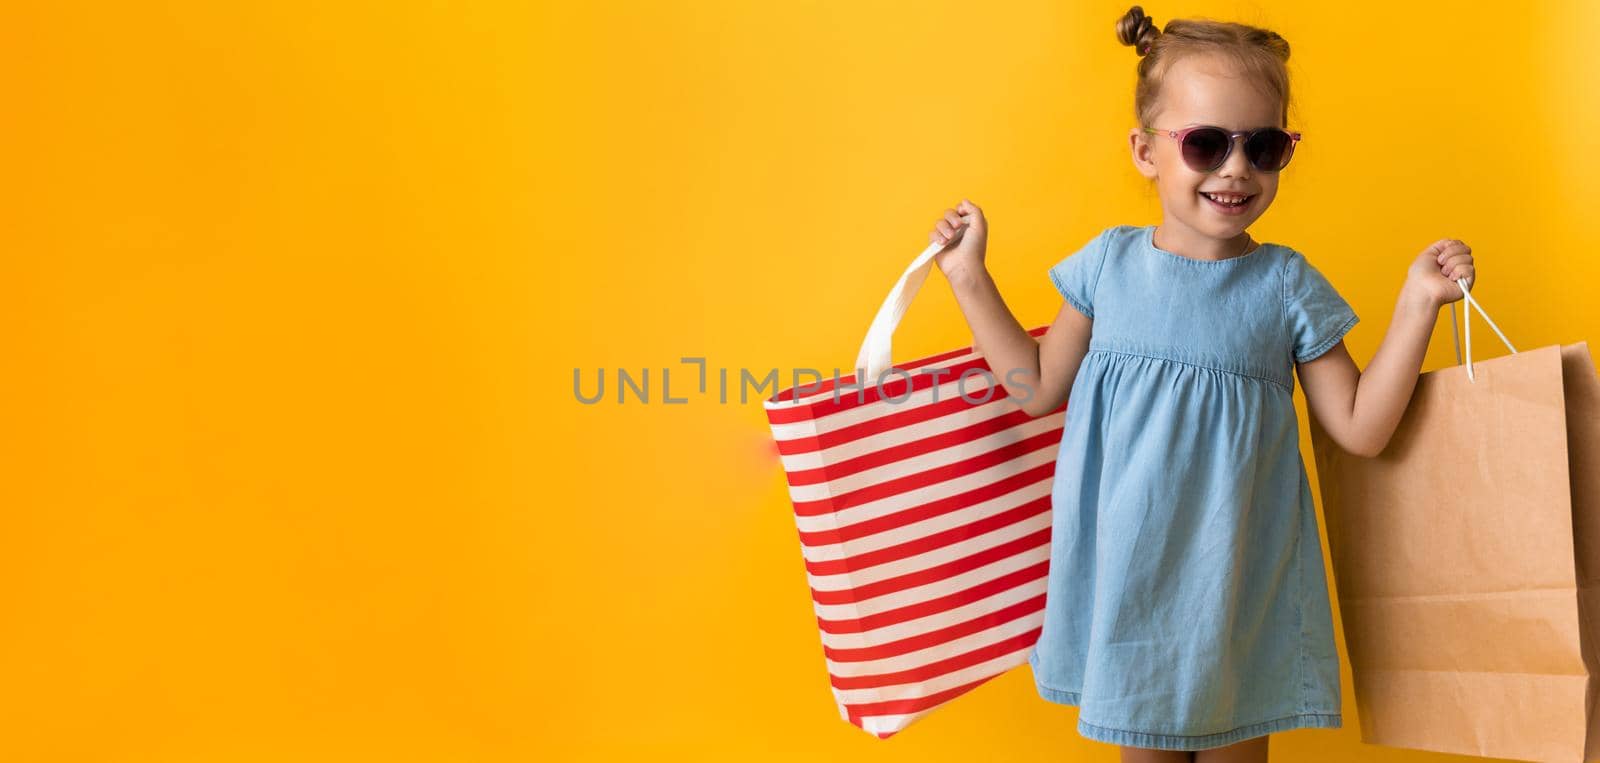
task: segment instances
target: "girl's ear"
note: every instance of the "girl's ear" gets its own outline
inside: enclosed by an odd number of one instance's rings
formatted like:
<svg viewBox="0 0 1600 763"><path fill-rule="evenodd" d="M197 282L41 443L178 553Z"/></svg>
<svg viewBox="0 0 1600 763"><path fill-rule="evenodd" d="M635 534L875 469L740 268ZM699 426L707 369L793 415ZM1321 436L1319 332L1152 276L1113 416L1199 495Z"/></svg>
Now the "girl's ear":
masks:
<svg viewBox="0 0 1600 763"><path fill-rule="evenodd" d="M1131 129L1129 135L1129 143L1132 161L1139 172L1148 179L1154 179L1158 176L1153 154L1154 148L1146 133L1137 127Z"/></svg>

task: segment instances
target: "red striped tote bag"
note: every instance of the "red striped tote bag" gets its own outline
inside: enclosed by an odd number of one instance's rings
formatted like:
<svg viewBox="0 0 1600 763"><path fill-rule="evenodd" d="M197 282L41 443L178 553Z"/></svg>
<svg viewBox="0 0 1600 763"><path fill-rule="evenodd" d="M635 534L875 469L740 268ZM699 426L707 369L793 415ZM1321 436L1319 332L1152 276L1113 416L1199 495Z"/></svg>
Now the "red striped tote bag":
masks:
<svg viewBox="0 0 1600 763"><path fill-rule="evenodd" d="M969 347L890 367L891 336L926 276L940 247L931 244L903 273L873 320L851 375L778 391L763 403L785 469L832 691L842 718L879 738L887 738L934 709L1027 660L1042 625L1049 556L1052 477L1066 406L1037 419L1021 409L990 371L983 357ZM1027 332L1037 338L1049 327L1041 326Z"/></svg>

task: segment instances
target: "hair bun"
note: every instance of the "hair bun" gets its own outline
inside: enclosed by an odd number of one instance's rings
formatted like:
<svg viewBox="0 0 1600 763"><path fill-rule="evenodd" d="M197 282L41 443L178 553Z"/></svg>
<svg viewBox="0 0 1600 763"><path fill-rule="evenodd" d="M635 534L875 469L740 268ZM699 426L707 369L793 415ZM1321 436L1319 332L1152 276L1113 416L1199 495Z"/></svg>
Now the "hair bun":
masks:
<svg viewBox="0 0 1600 763"><path fill-rule="evenodd" d="M1123 44L1135 47L1137 54L1143 56L1147 54L1155 40L1160 34L1152 18L1146 15L1140 5L1134 5L1117 23L1118 40Z"/></svg>

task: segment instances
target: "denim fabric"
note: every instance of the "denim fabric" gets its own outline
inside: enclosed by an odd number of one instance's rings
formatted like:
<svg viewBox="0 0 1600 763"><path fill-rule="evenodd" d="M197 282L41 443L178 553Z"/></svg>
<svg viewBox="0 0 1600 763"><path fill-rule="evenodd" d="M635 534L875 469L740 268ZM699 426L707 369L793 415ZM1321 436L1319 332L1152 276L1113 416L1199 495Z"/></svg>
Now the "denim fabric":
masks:
<svg viewBox="0 0 1600 763"><path fill-rule="evenodd" d="M1248 254L1218 261L1196 260L1154 247L1154 226L1115 226L1051 268L1048 274L1067 302L1095 320L1089 348L1072 385L1053 486L1053 526L1044 624L1029 660L1040 696L1079 708L1078 733L1087 738L1120 745L1181 750L1206 749L1292 728L1342 727L1340 675L1317 519L1299 444L1292 364L1314 358L1334 346L1359 320L1349 305L1301 254L1285 246L1264 242Z"/></svg>

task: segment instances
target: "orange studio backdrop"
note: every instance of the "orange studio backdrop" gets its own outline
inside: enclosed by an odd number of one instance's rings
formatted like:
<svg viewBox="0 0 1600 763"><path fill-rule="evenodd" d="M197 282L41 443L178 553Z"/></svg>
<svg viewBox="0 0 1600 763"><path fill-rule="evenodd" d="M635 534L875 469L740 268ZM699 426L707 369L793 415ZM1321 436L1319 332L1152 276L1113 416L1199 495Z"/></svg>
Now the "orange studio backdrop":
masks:
<svg viewBox="0 0 1600 763"><path fill-rule="evenodd" d="M4 479L0 481L0 761L1116 760L1117 749L1078 736L1076 709L1042 701L1021 667L883 741L840 720L833 705L785 484L758 397L738 397L738 375L848 366L876 306L944 208L971 197L991 218L990 265L1003 294L1026 326L1045 324L1061 304L1044 270L1107 225L1157 223L1160 206L1127 157L1136 56L1113 37L1127 2L949 2L305 3L9 3L0 11L3 163ZM1306 133L1273 207L1252 233L1305 251L1363 317L1347 344L1364 367L1381 339L1410 258L1442 236L1471 243L1482 282L1473 292L1520 347L1600 339L1600 245L1589 207L1599 197L1598 5L1573 1L1501 6L1351 1L1145 3L1156 22L1201 15L1268 26L1291 41L1292 125ZM1346 663L1344 728L1274 735L1274 761L1425 761L1451 757L1361 745ZM924 357L971 341L948 287L933 275L896 336L896 359ZM1455 363L1443 312L1424 369ZM637 382L648 369L649 402L615 396L621 370ZM602 376L608 396L586 405L576 395Z"/></svg>

